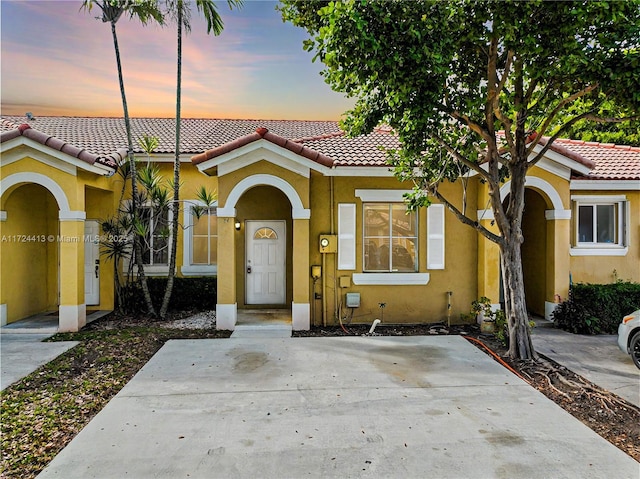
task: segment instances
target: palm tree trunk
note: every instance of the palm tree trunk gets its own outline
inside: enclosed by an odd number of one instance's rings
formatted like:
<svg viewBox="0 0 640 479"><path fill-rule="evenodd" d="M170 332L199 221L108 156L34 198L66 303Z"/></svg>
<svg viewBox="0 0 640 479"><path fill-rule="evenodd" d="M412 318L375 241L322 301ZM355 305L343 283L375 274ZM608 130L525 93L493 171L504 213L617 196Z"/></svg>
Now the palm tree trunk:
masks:
<svg viewBox="0 0 640 479"><path fill-rule="evenodd" d="M133 146L130 120L126 98L119 48L116 31L116 22L112 21L111 26L117 65L119 83L123 107L124 116L128 145L128 158L130 166L131 183L132 209L133 214L137 219L139 209L137 203L138 199L136 166L135 159L133 152ZM142 261L142 250L139 236L134 234L133 242L134 248L134 256L143 293L145 302L147 307L147 311L150 316L156 316L146 278Z"/></svg>
<svg viewBox="0 0 640 479"><path fill-rule="evenodd" d="M171 228L171 243L168 278L164 296L160 311L160 317L165 318L168 310L174 282L176 266L177 245L179 210L180 168L180 141L181 119L181 81L182 39L182 1L179 0L177 11L177 71L176 94L175 152L174 165L174 187L172 208L173 214Z"/></svg>

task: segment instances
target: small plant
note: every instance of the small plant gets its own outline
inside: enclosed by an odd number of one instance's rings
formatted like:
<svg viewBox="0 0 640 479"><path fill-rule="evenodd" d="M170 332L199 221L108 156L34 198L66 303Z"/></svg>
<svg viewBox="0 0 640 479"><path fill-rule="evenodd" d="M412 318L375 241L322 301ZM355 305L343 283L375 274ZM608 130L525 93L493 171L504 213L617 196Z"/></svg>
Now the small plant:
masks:
<svg viewBox="0 0 640 479"><path fill-rule="evenodd" d="M471 309L468 314L462 314L461 318L466 321L473 320L479 315L482 314L484 329L481 324L481 330L493 333L498 340L505 346L508 347L509 340L508 325L505 313L502 309L493 309L491 301L489 298L483 296L477 300L473 300ZM535 323L530 319L528 322L530 328L534 327Z"/></svg>

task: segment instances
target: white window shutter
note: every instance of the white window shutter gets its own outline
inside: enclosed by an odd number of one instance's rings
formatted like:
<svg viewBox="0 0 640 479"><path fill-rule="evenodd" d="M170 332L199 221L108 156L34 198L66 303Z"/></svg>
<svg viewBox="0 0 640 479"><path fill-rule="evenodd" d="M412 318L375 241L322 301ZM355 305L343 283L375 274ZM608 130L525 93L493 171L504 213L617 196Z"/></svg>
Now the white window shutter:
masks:
<svg viewBox="0 0 640 479"><path fill-rule="evenodd" d="M444 224L445 212L444 205L440 204L431 204L427 209L427 225L428 245L427 252L427 269L444 269L445 259L445 247Z"/></svg>
<svg viewBox="0 0 640 479"><path fill-rule="evenodd" d="M338 205L338 270L354 270L356 266L356 205L342 203Z"/></svg>

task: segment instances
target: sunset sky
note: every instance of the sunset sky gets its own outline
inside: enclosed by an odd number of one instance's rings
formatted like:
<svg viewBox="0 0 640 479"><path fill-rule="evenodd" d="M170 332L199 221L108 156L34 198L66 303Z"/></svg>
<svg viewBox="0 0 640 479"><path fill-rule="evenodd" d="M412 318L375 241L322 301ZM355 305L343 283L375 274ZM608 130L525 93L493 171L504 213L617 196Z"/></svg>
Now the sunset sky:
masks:
<svg viewBox="0 0 640 479"><path fill-rule="evenodd" d="M352 101L331 90L320 75L321 63L312 63L313 55L302 50L302 42L307 36L306 32L283 22L272 1L245 0L244 7L237 11L230 11L225 1L217 4L226 27L219 37L206 35L206 25L193 8L192 33L183 39L183 117L336 120L352 105ZM110 26L95 18L100 13L96 6L91 13L79 11L82 1L1 0L0 4L1 24L1 114L6 115L24 115L26 111L37 115L94 116L123 116ZM141 27L140 22L123 17L117 25L130 116L175 117L176 46L175 25Z"/></svg>

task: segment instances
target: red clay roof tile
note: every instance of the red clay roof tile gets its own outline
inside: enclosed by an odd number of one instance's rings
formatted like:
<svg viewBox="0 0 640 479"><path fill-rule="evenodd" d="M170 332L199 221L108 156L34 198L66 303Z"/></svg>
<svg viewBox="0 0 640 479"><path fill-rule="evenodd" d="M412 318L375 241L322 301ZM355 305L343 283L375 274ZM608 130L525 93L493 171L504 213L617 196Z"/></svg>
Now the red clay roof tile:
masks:
<svg viewBox="0 0 640 479"><path fill-rule="evenodd" d="M385 148L399 148L399 143L391 128L385 125L376 128L372 133L349 139L334 121L182 119L181 155L194 155L194 162L201 162L261 138L265 139L327 166L373 166L388 167ZM120 118L56 117L39 117L30 122L31 126L50 137L75 146L80 150L96 157L97 162L116 165L126 157L126 138L124 121ZM633 147L575 140L556 140L551 149L593 169L590 174L580 178L601 180L616 179L640 179L640 147ZM131 122L135 145L134 152L140 154L144 153L136 141L145 134L156 135L159 139L158 154L174 152L174 119L150 118L133 118ZM24 121L24 117L4 117L0 123L2 141L21 134L18 129ZM60 144L50 139L49 146Z"/></svg>
<svg viewBox="0 0 640 479"><path fill-rule="evenodd" d="M44 132L34 129L28 124L24 123L19 125L7 120L3 120L1 124L2 132L0 135L0 143L8 141L22 135L23 136L41 144L71 156L91 165L98 163L115 170L120 162L116 161L123 156L121 149L114 154L104 156L96 155L89 152L55 137L51 136Z"/></svg>

